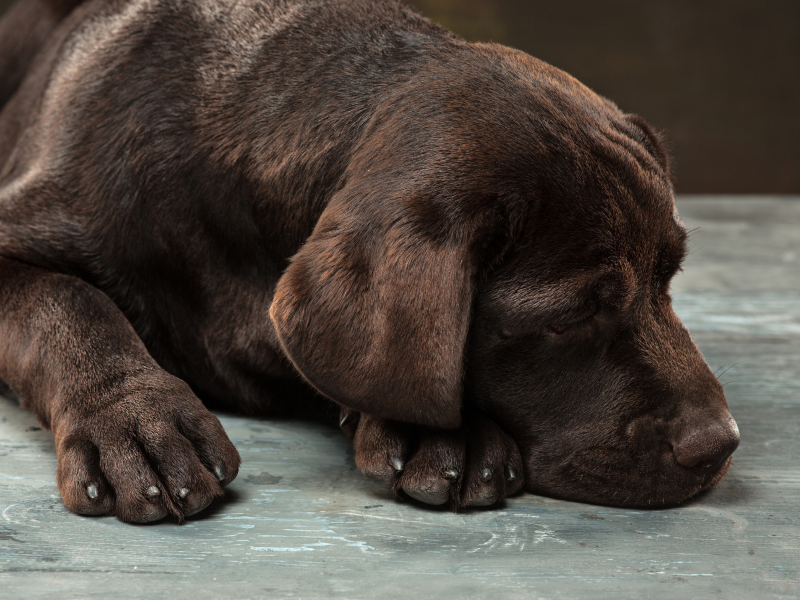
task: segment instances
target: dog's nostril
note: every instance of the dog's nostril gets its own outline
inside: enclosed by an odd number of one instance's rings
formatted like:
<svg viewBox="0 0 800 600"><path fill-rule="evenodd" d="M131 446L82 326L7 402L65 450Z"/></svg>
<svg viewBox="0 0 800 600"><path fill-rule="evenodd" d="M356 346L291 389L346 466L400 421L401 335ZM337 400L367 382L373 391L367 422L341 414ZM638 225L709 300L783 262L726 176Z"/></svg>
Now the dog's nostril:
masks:
<svg viewBox="0 0 800 600"><path fill-rule="evenodd" d="M727 422L715 423L711 425L699 427L689 431L676 442L673 447L673 452L678 463L687 468L708 471L718 468L736 449L739 444L739 432L735 422L731 417Z"/></svg>

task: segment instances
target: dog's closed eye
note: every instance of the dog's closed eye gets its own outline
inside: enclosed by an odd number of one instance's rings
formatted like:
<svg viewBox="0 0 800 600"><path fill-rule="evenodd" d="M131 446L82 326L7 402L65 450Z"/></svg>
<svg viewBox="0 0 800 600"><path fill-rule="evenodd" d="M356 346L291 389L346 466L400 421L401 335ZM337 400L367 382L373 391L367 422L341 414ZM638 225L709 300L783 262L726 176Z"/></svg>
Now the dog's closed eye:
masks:
<svg viewBox="0 0 800 600"><path fill-rule="evenodd" d="M576 321L568 323L554 323L548 325L548 330L556 336L561 336L579 331L590 325L593 319L594 315L589 316L589 317Z"/></svg>
<svg viewBox="0 0 800 600"><path fill-rule="evenodd" d="M589 310L585 315L577 319L573 318L569 318L557 323L550 323L547 327L548 331L557 336L563 336L568 334L581 332L591 326L599 310L595 307Z"/></svg>

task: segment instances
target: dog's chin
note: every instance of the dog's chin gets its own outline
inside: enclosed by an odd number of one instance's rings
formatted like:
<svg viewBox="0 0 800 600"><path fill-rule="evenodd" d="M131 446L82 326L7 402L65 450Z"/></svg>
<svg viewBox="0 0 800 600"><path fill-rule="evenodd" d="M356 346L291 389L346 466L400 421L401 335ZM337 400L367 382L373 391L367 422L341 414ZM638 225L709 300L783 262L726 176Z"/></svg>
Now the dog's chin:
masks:
<svg viewBox="0 0 800 600"><path fill-rule="evenodd" d="M668 508L676 506L719 485L728 473L732 460L732 455L715 471L703 472L679 466L676 461L669 461L661 472L638 475L633 468L623 475L620 470L602 473L589 473L584 470L560 469L556 472L542 470L526 461L526 491L536 494L571 501L622 508Z"/></svg>

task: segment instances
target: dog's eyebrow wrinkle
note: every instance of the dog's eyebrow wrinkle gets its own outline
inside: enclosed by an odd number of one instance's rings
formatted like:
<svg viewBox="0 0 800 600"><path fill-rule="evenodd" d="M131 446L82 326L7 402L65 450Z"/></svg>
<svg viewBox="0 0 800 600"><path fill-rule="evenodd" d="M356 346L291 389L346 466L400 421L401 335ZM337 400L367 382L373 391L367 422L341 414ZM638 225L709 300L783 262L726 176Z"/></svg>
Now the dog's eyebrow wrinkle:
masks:
<svg viewBox="0 0 800 600"><path fill-rule="evenodd" d="M568 317L574 314L575 318L582 318L587 315L578 314L585 312L590 304L597 302L609 286L614 286L615 277L609 278L611 271L604 269L599 271L595 270L591 276L575 277L570 281L559 281L540 286L521 289L500 299L510 314L522 312L528 314L532 312L549 315L553 318Z"/></svg>

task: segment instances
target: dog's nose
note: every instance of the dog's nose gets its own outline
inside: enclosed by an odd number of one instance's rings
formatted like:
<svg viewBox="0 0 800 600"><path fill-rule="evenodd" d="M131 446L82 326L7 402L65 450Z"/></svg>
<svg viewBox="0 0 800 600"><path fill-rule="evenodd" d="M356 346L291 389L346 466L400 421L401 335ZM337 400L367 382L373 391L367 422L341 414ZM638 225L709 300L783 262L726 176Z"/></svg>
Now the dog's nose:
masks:
<svg viewBox="0 0 800 600"><path fill-rule="evenodd" d="M688 468L710 471L717 469L738 447L740 439L739 430L733 418L729 416L727 420L719 421L690 429L673 445L673 451L678 463Z"/></svg>

